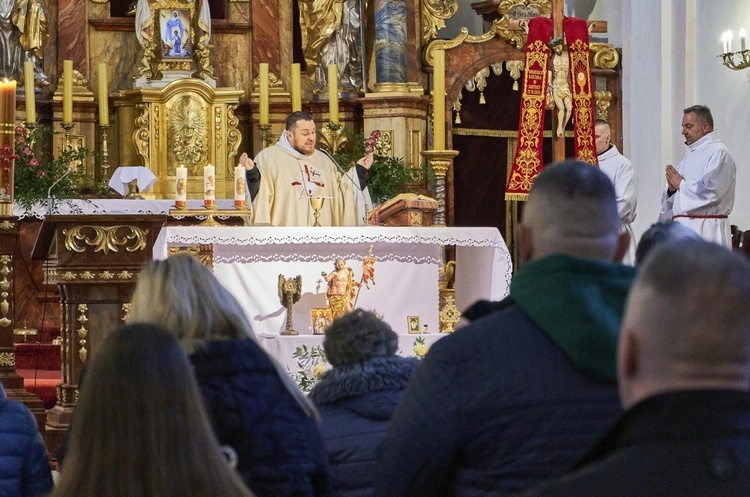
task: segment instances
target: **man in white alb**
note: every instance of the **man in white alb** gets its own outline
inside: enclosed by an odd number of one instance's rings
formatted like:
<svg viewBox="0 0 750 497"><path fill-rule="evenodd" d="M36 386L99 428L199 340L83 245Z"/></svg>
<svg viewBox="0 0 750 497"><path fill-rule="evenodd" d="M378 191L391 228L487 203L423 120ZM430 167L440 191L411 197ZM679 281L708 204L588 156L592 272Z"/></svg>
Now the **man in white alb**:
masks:
<svg viewBox="0 0 750 497"><path fill-rule="evenodd" d="M622 155L611 141L611 132L609 124L605 120L597 119L595 123L595 144L600 168L608 177L614 185L621 230L630 233L630 248L623 259L623 263L633 265L635 260L635 238L631 226L636 217L637 193L637 178L631 161Z"/></svg>
<svg viewBox="0 0 750 497"><path fill-rule="evenodd" d="M247 189L253 208L253 221L255 225L292 226L312 226L315 221L315 212L309 200L313 198L323 198L323 205L319 212L319 221L321 226L350 226L365 225L368 211L372 206L367 186L368 172L373 160L373 153L368 154L358 160L356 165L344 174L330 156L316 148L316 127L311 115L297 110L287 118L285 130L277 143L262 150L253 160L243 153L238 162L246 168Z"/></svg>
<svg viewBox="0 0 750 497"><path fill-rule="evenodd" d="M709 108L702 105L695 105L685 109L682 124L682 133L689 148L687 153L676 169L670 163L665 167L667 184L662 197L662 204L659 221L664 222L672 219L690 228L707 240L726 246L731 248L731 236L728 216L732 211L735 197L736 175L735 163L723 141L713 127L713 118Z"/></svg>

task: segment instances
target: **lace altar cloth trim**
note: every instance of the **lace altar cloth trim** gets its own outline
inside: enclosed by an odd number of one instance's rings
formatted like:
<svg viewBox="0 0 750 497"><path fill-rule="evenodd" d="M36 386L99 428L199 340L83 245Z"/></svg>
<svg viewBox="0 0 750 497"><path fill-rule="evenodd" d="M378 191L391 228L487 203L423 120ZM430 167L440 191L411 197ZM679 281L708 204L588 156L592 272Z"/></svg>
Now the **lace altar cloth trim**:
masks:
<svg viewBox="0 0 750 497"><path fill-rule="evenodd" d="M243 255L235 254L231 255L227 254L214 254L214 264L250 263L257 262L303 262L328 263L340 258L350 262L352 264L361 264L362 260L362 253L350 253L312 254L303 255L299 254L253 254ZM439 257L423 256L417 256L410 254L399 254L390 253L377 256L377 261L392 261L419 265L439 263Z"/></svg>
<svg viewBox="0 0 750 497"><path fill-rule="evenodd" d="M31 218L43 219L48 214L57 215L80 214L103 215L168 215L169 210L174 208L174 200L134 199L52 199L49 205L45 204L35 204L30 211L26 211L18 204L14 204L14 215L20 219ZM218 209L234 209L233 199L220 199L216 201ZM204 201L197 199L187 200L187 207L191 209L201 209Z"/></svg>

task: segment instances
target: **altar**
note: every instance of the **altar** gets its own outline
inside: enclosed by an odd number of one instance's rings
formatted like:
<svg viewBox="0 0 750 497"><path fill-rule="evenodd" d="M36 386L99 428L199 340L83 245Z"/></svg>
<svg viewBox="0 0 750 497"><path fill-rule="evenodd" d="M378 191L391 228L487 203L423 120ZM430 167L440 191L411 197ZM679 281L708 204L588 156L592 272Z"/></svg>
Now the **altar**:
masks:
<svg viewBox="0 0 750 497"><path fill-rule="evenodd" d="M419 323L419 331L438 332L439 293L438 282L442 246L456 246L456 306L462 310L478 299L500 300L507 295L512 268L510 255L497 228L409 227L209 227L164 226L154 244L153 259L163 259L180 247L209 246L214 273L239 301L250 319L256 335L260 337L276 337L285 329L286 311L279 298L279 275L287 279L301 276L301 296L293 308L294 329L301 335L313 335L315 311L326 307L326 282L320 273L333 271L335 259L344 259L353 272L355 281L361 281L364 259L370 254L376 259L373 281L359 288L356 307L378 312L398 334L408 334L409 323Z"/></svg>

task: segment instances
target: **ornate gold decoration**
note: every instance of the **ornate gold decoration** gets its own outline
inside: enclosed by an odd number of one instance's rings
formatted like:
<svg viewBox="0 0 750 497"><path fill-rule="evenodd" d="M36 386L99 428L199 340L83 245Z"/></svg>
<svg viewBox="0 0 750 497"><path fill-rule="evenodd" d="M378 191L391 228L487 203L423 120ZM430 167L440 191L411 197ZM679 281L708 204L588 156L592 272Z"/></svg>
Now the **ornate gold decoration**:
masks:
<svg viewBox="0 0 750 497"><path fill-rule="evenodd" d="M374 147L375 151L378 155L393 157L393 140L394 130L381 130L380 134L376 142Z"/></svg>
<svg viewBox="0 0 750 497"><path fill-rule="evenodd" d="M496 32L499 37L505 39L518 48L522 48L526 41L526 34L524 30L519 31L510 29L510 20L522 20L527 21L533 17L551 14L552 7L550 0L502 0L498 8L499 17L494 21L490 31Z"/></svg>
<svg viewBox="0 0 750 497"><path fill-rule="evenodd" d="M612 98L611 92L602 90L598 90L594 92L595 103L597 110L597 118L599 119L608 120L608 110L610 106Z"/></svg>
<svg viewBox="0 0 750 497"><path fill-rule="evenodd" d="M455 329L455 325L460 319L461 313L455 304L455 297L452 295L445 295L445 301L439 313L440 333L452 333Z"/></svg>
<svg viewBox="0 0 750 497"><path fill-rule="evenodd" d="M278 291L280 300L287 310L286 325L285 330L280 333L283 335L298 335L299 333L294 330L293 323L292 312L293 304L300 300L302 289L302 280L301 275L287 279L280 273L278 283Z"/></svg>
<svg viewBox="0 0 750 497"><path fill-rule="evenodd" d="M160 106L152 106L153 112L153 121L152 125L153 129L153 133L152 133L154 144L157 149L159 148L160 126L161 119L160 118Z"/></svg>
<svg viewBox="0 0 750 497"><path fill-rule="evenodd" d="M9 289L11 289L13 266L13 260L12 256L7 254L0 256L0 273L3 279L0 283L0 327L6 328L13 325L11 309L11 304L13 300L13 296Z"/></svg>
<svg viewBox="0 0 750 497"><path fill-rule="evenodd" d="M15 228L16 224L15 223L8 220L3 220L0 224L0 229L7 231L12 229Z"/></svg>
<svg viewBox="0 0 750 497"><path fill-rule="evenodd" d="M15 367L15 352L0 352L0 367Z"/></svg>
<svg viewBox="0 0 750 497"><path fill-rule="evenodd" d="M597 68L610 69L616 68L620 61L620 54L614 46L608 43L594 42L589 43L590 50L593 55L593 67Z"/></svg>
<svg viewBox="0 0 750 497"><path fill-rule="evenodd" d="M227 123L227 130L226 134L227 140L227 156L232 157L237 154L241 140L241 135L237 129L240 120L236 117L234 112L238 106L238 104L227 104L227 113L226 117ZM230 164L228 162L227 167L229 168Z"/></svg>
<svg viewBox="0 0 750 497"><path fill-rule="evenodd" d="M216 136L221 136L222 120L222 109L219 107L214 107L214 123ZM221 149L221 142L218 140L216 140L215 147L217 151Z"/></svg>
<svg viewBox="0 0 750 497"><path fill-rule="evenodd" d="M60 276L61 279L64 280L70 281L75 279L77 275L74 273L70 271L67 271Z"/></svg>
<svg viewBox="0 0 750 497"><path fill-rule="evenodd" d="M135 120L136 129L133 133L133 143L138 153L142 158L144 162L144 166L150 168L150 156L149 152L150 144L150 128L149 123L150 119L149 114L150 114L149 105L144 103L140 103L135 106L142 112Z"/></svg>
<svg viewBox="0 0 750 497"><path fill-rule="evenodd" d="M172 256L178 254L187 254L193 256L202 264L213 271L213 254L214 248L213 244L198 244L200 245L195 245L175 247L168 247L168 256Z"/></svg>
<svg viewBox="0 0 750 497"><path fill-rule="evenodd" d="M750 50L740 50L742 51L724 53L717 56L722 59L722 63L727 67L733 70L741 70L750 67Z"/></svg>
<svg viewBox="0 0 750 497"><path fill-rule="evenodd" d="M110 280L114 278L114 274L108 271L105 271L99 274L99 278L103 280Z"/></svg>
<svg viewBox="0 0 750 497"><path fill-rule="evenodd" d="M123 280L128 279L132 279L134 275L134 273L132 273L126 270L124 270L117 274L117 278Z"/></svg>
<svg viewBox="0 0 750 497"><path fill-rule="evenodd" d="M461 124L460 112L462 107L462 103L461 102L463 94L464 93L460 92L459 93L452 106L452 110L455 111L455 119L454 123L457 124Z"/></svg>
<svg viewBox="0 0 750 497"><path fill-rule="evenodd" d="M92 272L88 271L84 271L86 272L81 273L81 279L86 280L92 280L96 277L95 276Z"/></svg>
<svg viewBox="0 0 750 497"><path fill-rule="evenodd" d="M422 3L421 14L422 12L422 31L423 43L426 43L435 38L438 30L445 27L445 21L453 17L456 13L458 9L458 2L455 0L424 0Z"/></svg>
<svg viewBox="0 0 750 497"><path fill-rule="evenodd" d="M123 303L121 306L121 321L125 322L128 318L131 307L131 303Z"/></svg>
<svg viewBox="0 0 750 497"><path fill-rule="evenodd" d="M69 230L62 230L65 237L65 250L82 253L86 250L86 246L79 246L76 241L84 241L86 245L94 247L94 252L102 252L106 255L110 252L118 252L120 247L124 246L127 252L143 251L147 245L146 237L149 231L135 226L119 225L108 227L89 225L77 226ZM84 232L88 230L94 231L94 238L90 240ZM123 236L117 236L119 230L128 230Z"/></svg>
<svg viewBox="0 0 750 497"><path fill-rule="evenodd" d="M168 164L182 164L186 166L192 175L202 175L202 166L206 165L207 157L208 132L207 111L207 106L193 95L183 95L177 99L167 112L168 116L168 134L167 138L169 147L168 155L173 155L174 158L168 157Z"/></svg>
<svg viewBox="0 0 750 497"><path fill-rule="evenodd" d="M435 196L438 203L438 207L433 220L433 226L446 226L445 222L446 204L445 181L448 170L454 158L459 152L455 150L426 150L421 153L429 162L435 175Z"/></svg>
<svg viewBox="0 0 750 497"><path fill-rule="evenodd" d="M79 343L80 347L78 352L80 360L83 364L86 360L88 352L86 348L87 342L88 329L86 328L86 324L89 320L87 315L88 311L88 307L87 304L77 304L78 315L77 320L79 324L76 331L79 338Z"/></svg>
<svg viewBox="0 0 750 497"><path fill-rule="evenodd" d="M348 142L347 136L341 132L343 126L331 123L330 123L319 130L319 146L333 155L343 149Z"/></svg>
<svg viewBox="0 0 750 497"><path fill-rule="evenodd" d="M513 80L514 80L512 88L515 91L519 91L519 86L518 81L524 68L524 60L516 60L514 61L505 61L505 66Z"/></svg>

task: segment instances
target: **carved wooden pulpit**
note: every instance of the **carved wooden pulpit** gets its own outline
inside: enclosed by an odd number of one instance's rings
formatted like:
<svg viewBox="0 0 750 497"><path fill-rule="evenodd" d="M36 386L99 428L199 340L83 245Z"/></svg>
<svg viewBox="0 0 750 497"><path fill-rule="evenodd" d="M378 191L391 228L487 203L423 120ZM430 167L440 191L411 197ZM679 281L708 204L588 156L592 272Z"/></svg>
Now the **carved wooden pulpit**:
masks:
<svg viewBox="0 0 750 497"><path fill-rule="evenodd" d="M56 405L48 411L46 434L48 448L53 455L67 427L78 396L78 382L84 365L96 351L98 344L108 331L122 324L127 316L130 300L142 265L152 259L153 244L166 220L166 216L152 215L134 216L71 215L48 217L44 222L34 249L34 258L56 260L56 267L47 273L56 277L61 299L61 348L62 382L57 386Z"/></svg>

